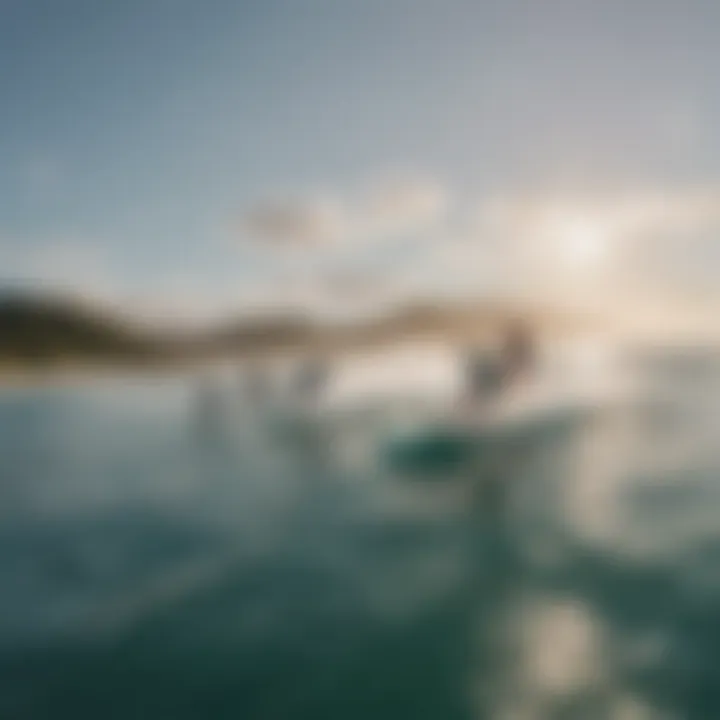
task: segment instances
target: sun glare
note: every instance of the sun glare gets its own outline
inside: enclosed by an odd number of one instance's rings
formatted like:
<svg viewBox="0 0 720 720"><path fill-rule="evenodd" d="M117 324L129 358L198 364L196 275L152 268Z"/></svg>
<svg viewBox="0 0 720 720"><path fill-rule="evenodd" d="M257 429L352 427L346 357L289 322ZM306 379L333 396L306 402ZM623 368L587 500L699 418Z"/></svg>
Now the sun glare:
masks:
<svg viewBox="0 0 720 720"><path fill-rule="evenodd" d="M557 245L557 250L562 262L573 269L596 268L606 254L608 245L608 234L606 229L600 224L589 219L578 217L568 217L559 221L552 234Z"/></svg>

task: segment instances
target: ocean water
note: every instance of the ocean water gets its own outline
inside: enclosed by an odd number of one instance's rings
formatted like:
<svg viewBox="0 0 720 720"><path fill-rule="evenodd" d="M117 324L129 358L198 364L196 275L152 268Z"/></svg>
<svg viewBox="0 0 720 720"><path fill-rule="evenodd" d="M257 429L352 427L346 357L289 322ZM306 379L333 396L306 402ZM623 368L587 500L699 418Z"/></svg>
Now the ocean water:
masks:
<svg viewBox="0 0 720 720"><path fill-rule="evenodd" d="M442 414L453 381L441 361L410 376L405 365L375 358L341 374L334 405L305 420L283 404L284 393L264 404L246 394L232 369L199 388L197 377L107 379L54 387L4 389L0 395L0 719L166 718L311 719L618 719L720 718L720 363L710 354L651 352L623 357L622 366L634 380L619 393L565 394L565 404L514 430L488 435L473 458L453 461L430 474L390 465L382 451L389 435ZM620 364L585 363L595 373L587 388L619 386Z"/></svg>

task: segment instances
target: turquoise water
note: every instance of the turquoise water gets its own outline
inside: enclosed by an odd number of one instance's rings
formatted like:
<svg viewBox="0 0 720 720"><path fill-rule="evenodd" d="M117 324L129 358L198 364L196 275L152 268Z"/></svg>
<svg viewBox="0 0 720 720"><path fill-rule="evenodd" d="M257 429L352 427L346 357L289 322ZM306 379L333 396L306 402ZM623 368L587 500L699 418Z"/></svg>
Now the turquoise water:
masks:
<svg viewBox="0 0 720 720"><path fill-rule="evenodd" d="M376 442L393 422L393 399L351 419L284 428L244 400L239 389L227 381L215 406L200 408L189 379L106 380L59 388L5 390L0 398L0 717L5 718L536 718L720 718L720 472L720 369L711 358L688 356L679 361L649 355L641 366L647 392L628 400L592 406L484 444L481 461L455 463L432 476L395 471L377 458Z"/></svg>

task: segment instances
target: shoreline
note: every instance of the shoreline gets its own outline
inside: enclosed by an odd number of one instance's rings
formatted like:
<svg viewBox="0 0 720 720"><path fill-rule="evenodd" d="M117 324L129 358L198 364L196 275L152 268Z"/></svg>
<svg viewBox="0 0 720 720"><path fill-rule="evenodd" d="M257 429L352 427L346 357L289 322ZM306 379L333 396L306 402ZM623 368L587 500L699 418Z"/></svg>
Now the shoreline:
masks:
<svg viewBox="0 0 720 720"><path fill-rule="evenodd" d="M349 343L341 347L328 344L289 346L196 357L156 359L148 361L132 361L111 360L103 361L65 360L38 365L17 363L0 363L0 391L16 388L65 386L82 382L89 382L113 379L160 376L164 377L179 376L211 370L226 369L235 366L239 371L246 367L252 367L258 363L279 364L292 363L310 354L320 354L334 362L371 355L404 350L412 348L439 347L461 351L464 345L489 346L489 337L457 338L434 334L425 334L375 342Z"/></svg>
<svg viewBox="0 0 720 720"><path fill-rule="evenodd" d="M43 387L62 387L82 383L119 379L185 376L209 371L235 368L239 371L259 364L280 365L297 361L308 355L320 354L332 362L340 362L354 358L410 349L433 347L461 353L465 347L487 348L492 346L493 338L489 333L472 333L412 333L396 339L337 344L329 343L275 347L187 357L170 357L145 360L133 359L129 360L113 359L89 361L82 359L66 359L39 364L0 361L0 392L13 389ZM720 349L720 343L715 339L691 334L674 338L642 337L631 334L618 333L611 336L618 342L647 349ZM569 336L581 337L584 333L544 332L544 338L553 343Z"/></svg>

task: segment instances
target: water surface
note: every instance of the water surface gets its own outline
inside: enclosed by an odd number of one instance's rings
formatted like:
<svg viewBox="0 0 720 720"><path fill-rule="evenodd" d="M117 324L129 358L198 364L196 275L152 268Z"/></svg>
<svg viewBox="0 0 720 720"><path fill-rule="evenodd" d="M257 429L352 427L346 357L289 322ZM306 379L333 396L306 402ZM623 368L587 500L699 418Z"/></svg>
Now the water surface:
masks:
<svg viewBox="0 0 720 720"><path fill-rule="evenodd" d="M66 387L6 390L0 397L0 717L7 718L481 718L720 718L720 533L719 451L720 367L706 355L671 359L649 353L641 362L644 393L536 424L523 435L489 444L483 463L459 466L431 479L396 474L377 459L376 444L403 413L398 397L381 393L360 413L367 391L358 392L337 421L279 432L276 404L272 414L250 403L231 374L219 381L218 403L199 404L193 378L104 380ZM425 413L443 403L436 383Z"/></svg>

